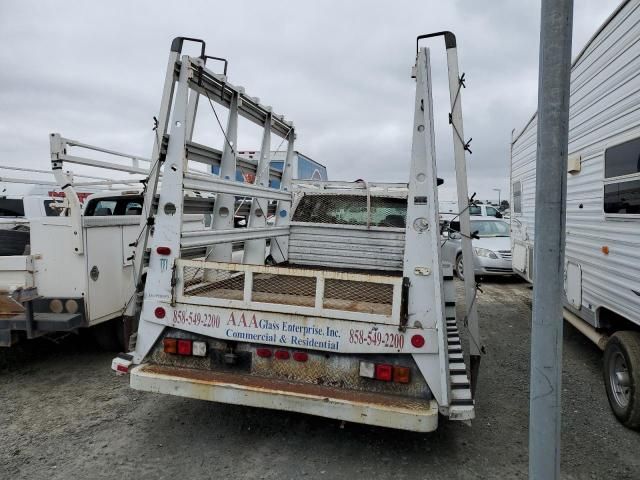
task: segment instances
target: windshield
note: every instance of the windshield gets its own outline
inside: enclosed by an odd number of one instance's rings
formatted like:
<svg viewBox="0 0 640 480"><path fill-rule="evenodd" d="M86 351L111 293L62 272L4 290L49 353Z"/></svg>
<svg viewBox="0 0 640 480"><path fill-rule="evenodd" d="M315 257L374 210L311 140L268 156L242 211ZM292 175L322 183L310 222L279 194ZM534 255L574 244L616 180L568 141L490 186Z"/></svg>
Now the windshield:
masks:
<svg viewBox="0 0 640 480"><path fill-rule="evenodd" d="M471 232L477 232L479 237L509 237L510 233L508 224L502 221L484 220L471 220Z"/></svg>

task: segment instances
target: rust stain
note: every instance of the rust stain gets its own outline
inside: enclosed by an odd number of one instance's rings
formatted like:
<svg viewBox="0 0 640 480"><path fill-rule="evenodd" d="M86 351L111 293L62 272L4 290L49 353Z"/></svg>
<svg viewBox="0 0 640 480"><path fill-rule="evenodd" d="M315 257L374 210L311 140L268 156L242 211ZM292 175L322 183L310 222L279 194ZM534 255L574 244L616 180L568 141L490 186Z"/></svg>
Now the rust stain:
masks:
<svg viewBox="0 0 640 480"><path fill-rule="evenodd" d="M430 410L431 406L430 400L402 397L395 395L354 391L321 385L309 384L257 377L248 375L223 372L215 372L148 364L140 367L138 371L141 374L160 375L182 380L213 385L236 387L259 391L267 393L278 393L321 398L327 401L333 400L335 401L374 405L387 408L413 410Z"/></svg>

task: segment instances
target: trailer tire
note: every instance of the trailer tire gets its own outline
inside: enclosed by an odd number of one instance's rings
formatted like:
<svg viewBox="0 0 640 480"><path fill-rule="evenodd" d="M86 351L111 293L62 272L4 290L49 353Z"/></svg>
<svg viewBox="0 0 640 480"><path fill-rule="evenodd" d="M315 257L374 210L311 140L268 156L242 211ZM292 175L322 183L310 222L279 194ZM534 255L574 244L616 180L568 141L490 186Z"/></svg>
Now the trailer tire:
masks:
<svg viewBox="0 0 640 480"><path fill-rule="evenodd" d="M621 423L630 429L640 429L640 333L632 331L619 331L610 337L605 347L603 364L605 388L609 402L614 414Z"/></svg>

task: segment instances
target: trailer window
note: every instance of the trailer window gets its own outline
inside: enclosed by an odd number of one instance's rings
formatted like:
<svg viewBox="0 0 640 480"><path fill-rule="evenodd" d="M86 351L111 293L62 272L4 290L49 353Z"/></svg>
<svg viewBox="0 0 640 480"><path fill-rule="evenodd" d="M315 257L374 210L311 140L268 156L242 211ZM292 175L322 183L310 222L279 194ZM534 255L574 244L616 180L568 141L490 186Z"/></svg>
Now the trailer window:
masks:
<svg viewBox="0 0 640 480"><path fill-rule="evenodd" d="M522 198L521 181L515 181L512 186L513 196L513 213L522 213L521 196Z"/></svg>
<svg viewBox="0 0 640 480"><path fill-rule="evenodd" d="M604 188L604 209L605 213L623 214L640 214L640 180L634 180L632 181L625 181L606 184Z"/></svg>
<svg viewBox="0 0 640 480"><path fill-rule="evenodd" d="M640 171L640 137L627 142L607 148L605 152L604 212L610 214L631 214L636 215L640 214L640 180L638 175Z"/></svg>
<svg viewBox="0 0 640 480"><path fill-rule="evenodd" d="M0 217L24 217L25 215L23 201L20 199L14 199L0 198Z"/></svg>
<svg viewBox="0 0 640 480"><path fill-rule="evenodd" d="M605 178L611 178L640 173L640 138L632 140L609 148L605 149Z"/></svg>

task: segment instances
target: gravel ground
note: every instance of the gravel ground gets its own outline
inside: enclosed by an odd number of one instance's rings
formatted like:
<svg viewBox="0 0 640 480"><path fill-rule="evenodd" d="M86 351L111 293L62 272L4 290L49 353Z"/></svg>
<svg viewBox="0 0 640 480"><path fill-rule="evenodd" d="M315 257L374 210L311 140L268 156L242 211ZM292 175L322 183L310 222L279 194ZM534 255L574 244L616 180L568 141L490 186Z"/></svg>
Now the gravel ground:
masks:
<svg viewBox="0 0 640 480"><path fill-rule="evenodd" d="M352 424L341 427L339 422L309 416L226 405L137 392L128 388L128 378L114 376L110 370L111 353L98 353L81 338L69 338L57 345L43 339L0 353L0 478L59 479L126 479L222 478L263 479L413 479L518 478L527 476L528 377L529 367L530 304L531 292L526 284L511 280L485 281L479 303L483 343L487 346L478 389L477 418L471 427L445 420L433 434L418 434ZM574 329L565 325L562 456L563 477L569 479L606 479L640 478L640 434L623 428L610 413L601 378L601 353Z"/></svg>

